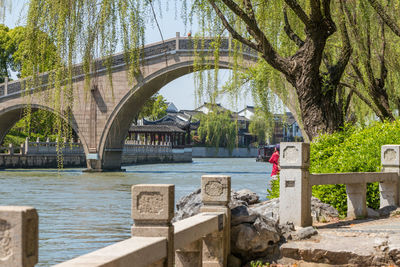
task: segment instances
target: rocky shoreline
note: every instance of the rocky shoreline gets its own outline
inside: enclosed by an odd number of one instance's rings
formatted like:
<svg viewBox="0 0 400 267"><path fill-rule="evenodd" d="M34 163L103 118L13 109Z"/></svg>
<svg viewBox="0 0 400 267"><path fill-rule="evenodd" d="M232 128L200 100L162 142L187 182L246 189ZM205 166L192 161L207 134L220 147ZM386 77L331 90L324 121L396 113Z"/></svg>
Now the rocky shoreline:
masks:
<svg viewBox="0 0 400 267"><path fill-rule="evenodd" d="M243 190L231 192L231 201L229 205L231 212L231 254L229 258L229 266L250 266L250 262L260 260L262 261L275 262L281 257L280 246L290 240L299 240L306 239L318 233L313 227L295 229L294 225L290 223L283 225L279 225L279 199L274 199L262 202L259 201L259 196L250 190L244 189ZM202 205L200 190L199 189L180 199L176 205L176 213L174 221L178 221L190 217L199 213ZM315 198L312 198L312 213L314 222L325 222L334 220L338 220L339 215L337 210Z"/></svg>

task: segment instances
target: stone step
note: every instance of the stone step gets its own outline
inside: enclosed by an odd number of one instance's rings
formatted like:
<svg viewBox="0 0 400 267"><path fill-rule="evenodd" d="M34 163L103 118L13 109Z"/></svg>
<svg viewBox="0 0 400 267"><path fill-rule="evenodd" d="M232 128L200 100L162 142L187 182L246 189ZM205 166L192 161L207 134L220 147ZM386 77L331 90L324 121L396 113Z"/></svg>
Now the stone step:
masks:
<svg viewBox="0 0 400 267"><path fill-rule="evenodd" d="M281 246L281 253L283 258L311 263L354 266L400 266L400 235L386 232L382 233L361 232L326 230L319 230L319 234L307 240L293 241L286 243Z"/></svg>

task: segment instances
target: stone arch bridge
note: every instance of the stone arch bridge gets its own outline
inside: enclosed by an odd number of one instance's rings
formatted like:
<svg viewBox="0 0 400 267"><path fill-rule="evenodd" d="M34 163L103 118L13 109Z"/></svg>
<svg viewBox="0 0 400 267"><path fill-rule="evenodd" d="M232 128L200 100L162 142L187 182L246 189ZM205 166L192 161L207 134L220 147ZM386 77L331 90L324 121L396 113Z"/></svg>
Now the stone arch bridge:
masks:
<svg viewBox="0 0 400 267"><path fill-rule="evenodd" d="M88 170L98 171L121 170L121 158L124 142L134 117L140 110L145 101L169 82L194 71L195 50L193 46L194 42L192 38L179 37L178 32L176 37L165 41L151 44L144 47L140 64L140 78L133 82L129 82L127 67L123 53L114 55L112 59L112 88L109 79L109 73L100 59L96 72L91 73L90 86L90 92L85 91L84 74L80 64L75 67L73 82L74 101L69 123L81 140L86 156ZM11 82L0 85L0 142L16 122L21 119L27 103L27 91L23 89L24 79ZM53 90L47 84L49 78L47 74L43 74L38 77L42 80L41 86L42 90L35 88L28 90L30 95L29 102L33 111L43 109L54 112L51 104L46 101L46 91ZM228 39L223 39L219 52L219 69L231 69L233 65L233 59L232 42ZM247 68L257 62L257 53L248 49L242 53L243 59L240 63L241 67ZM202 63L214 66L213 50L210 44L213 39L206 39L203 50L197 49L197 52L207 52L208 55Z"/></svg>

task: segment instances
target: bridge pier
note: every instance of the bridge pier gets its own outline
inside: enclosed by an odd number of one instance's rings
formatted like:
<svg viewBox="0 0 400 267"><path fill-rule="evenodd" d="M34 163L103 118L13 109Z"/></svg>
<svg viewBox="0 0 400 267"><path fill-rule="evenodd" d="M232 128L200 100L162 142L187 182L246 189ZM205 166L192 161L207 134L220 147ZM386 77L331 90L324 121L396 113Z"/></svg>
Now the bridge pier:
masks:
<svg viewBox="0 0 400 267"><path fill-rule="evenodd" d="M98 154L90 153L87 156L87 169L84 170L84 172L123 172L126 170L121 168L122 156L122 149L107 149L103 154L101 158Z"/></svg>

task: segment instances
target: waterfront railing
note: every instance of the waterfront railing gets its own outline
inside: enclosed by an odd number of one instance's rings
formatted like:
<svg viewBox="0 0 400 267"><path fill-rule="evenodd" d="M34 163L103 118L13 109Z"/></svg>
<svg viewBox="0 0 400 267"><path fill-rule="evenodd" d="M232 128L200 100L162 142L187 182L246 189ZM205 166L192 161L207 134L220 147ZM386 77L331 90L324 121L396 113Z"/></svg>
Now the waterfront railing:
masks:
<svg viewBox="0 0 400 267"><path fill-rule="evenodd" d="M399 206L399 197L400 149L400 145L384 145L381 149L381 156L382 172L335 173L323 174L310 174L309 170L310 164L310 144L306 143L292 142L281 143L280 165L281 169L280 176L280 223L292 222L297 226L309 226L312 224L311 211L311 193L313 185L328 185L343 184L346 186L347 200L347 216L352 219L367 217L367 203L366 199L367 183L379 182L380 198L380 207L393 206Z"/></svg>
<svg viewBox="0 0 400 267"><path fill-rule="evenodd" d="M56 265L58 267L74 267L117 266L121 267L130 266L178 266L182 267L197 266L227 266L227 259L230 252L230 210L228 206L230 200L231 186L231 177L225 176L206 175L201 178L201 191L203 206L199 214L183 220L173 223L175 191L174 185L132 185L132 217L134 224L131 229L131 238ZM8 246L4 251L8 253L3 259L5 266L26 267L34 266L38 260L38 217L35 209L28 207L0 207L0 229L5 233L3 239L9 238Z"/></svg>

